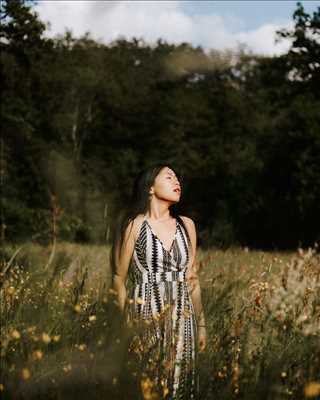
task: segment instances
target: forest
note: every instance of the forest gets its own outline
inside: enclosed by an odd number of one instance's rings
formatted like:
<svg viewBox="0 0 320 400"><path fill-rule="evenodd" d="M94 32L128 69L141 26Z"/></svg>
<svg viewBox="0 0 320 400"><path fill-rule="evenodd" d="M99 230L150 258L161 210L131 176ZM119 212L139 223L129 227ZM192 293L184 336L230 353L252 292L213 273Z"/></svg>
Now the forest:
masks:
<svg viewBox="0 0 320 400"><path fill-rule="evenodd" d="M34 10L32 1L2 1L0 34L2 91L1 102L1 243L17 243L29 240L42 244L50 243L53 237L67 241L81 243L108 243L115 218L128 201L134 178L141 169L154 162L170 162L183 178L180 211L195 220L200 247L226 247L237 245L260 249L294 249L300 246L311 246L320 239L320 82L320 8L308 15L299 1L292 16L294 23L293 30L278 30L275 40L289 39L291 43L288 53L277 56L259 56L241 45L237 50L205 51L188 43L170 44L160 38L154 46L140 38L126 39L120 37L108 45L94 40L88 31L83 37L75 38L70 30L53 38L45 37L47 27Z"/></svg>
<svg viewBox="0 0 320 400"><path fill-rule="evenodd" d="M53 38L46 36L47 27L35 12L34 1L2 0L0 33L2 93L1 100L0 177L1 192L0 229L0 392L2 400L102 400L171 400L166 384L158 390L152 378L138 375L144 365L137 355L126 359L129 340L133 332L120 315L118 292L111 287L110 247L113 229L130 198L134 179L141 170L156 162L170 163L181 178L182 194L178 207L181 214L193 218L197 229L198 249L193 266L201 282L201 298L206 319L207 350L199 353L199 399L285 400L320 399L320 255L319 250L320 228L320 7L310 16L299 2L293 14L293 28L277 31L277 40L291 40L287 54L272 57L255 54L242 45L236 50L204 50L189 43L171 44L159 39L154 46L139 38L117 40L108 44L95 41L89 32L77 39L70 30ZM130 347L132 355L149 352L149 340L141 345ZM132 303L134 283L128 279L126 302Z"/></svg>

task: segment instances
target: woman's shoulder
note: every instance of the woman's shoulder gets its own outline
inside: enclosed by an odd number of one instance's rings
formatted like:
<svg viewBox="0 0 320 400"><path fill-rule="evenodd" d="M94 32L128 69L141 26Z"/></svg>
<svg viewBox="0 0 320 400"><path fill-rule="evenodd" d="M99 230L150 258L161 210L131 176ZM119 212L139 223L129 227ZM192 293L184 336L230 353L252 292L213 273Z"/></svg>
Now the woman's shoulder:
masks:
<svg viewBox="0 0 320 400"><path fill-rule="evenodd" d="M134 217L133 221L134 219L135 223L137 223L143 220L144 219L144 215L142 214L138 214Z"/></svg>
<svg viewBox="0 0 320 400"><path fill-rule="evenodd" d="M133 224L133 228L135 240L138 238L138 235L140 231L143 221L145 218L143 214L138 214L133 218L132 222Z"/></svg>
<svg viewBox="0 0 320 400"><path fill-rule="evenodd" d="M184 215L179 215L179 216L183 221L185 223L190 226L195 226L195 224L193 220L191 220L193 219L189 217Z"/></svg>
<svg viewBox="0 0 320 400"><path fill-rule="evenodd" d="M187 229L189 236L196 236L196 227L194 222L193 219L187 216L185 216L179 215L179 216L182 220L185 226L185 229Z"/></svg>

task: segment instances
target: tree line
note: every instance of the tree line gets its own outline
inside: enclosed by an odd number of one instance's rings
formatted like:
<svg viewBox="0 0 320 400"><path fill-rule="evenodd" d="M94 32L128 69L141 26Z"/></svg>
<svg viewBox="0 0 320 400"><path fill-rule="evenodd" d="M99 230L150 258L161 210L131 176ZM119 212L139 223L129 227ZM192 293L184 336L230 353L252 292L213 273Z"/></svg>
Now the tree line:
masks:
<svg viewBox="0 0 320 400"><path fill-rule="evenodd" d="M18 242L32 239L44 244L55 235L64 240L94 243L108 243L115 218L129 199L134 176L143 168L156 161L170 162L182 176L181 214L192 217L197 225L199 246L244 245L259 248L290 248L313 245L320 237L320 104L319 100L320 20L320 7L310 16L298 1L293 15L294 29L277 31L277 40L291 39L288 53L277 56L260 56L241 46L235 51L204 50L188 43L172 44L160 39L153 46L138 38L127 40L121 37L107 45L94 40L89 33L76 39L69 30L53 38L45 37L46 26L34 10L32 1L1 1L1 25L0 36L2 89L1 112L1 241Z"/></svg>

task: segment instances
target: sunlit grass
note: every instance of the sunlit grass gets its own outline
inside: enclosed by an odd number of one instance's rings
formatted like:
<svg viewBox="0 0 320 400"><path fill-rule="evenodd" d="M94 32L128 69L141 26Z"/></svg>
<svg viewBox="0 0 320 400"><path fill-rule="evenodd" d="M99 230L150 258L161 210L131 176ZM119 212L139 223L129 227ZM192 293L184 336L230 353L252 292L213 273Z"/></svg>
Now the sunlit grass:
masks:
<svg viewBox="0 0 320 400"><path fill-rule="evenodd" d="M47 398L49 393L51 399L96 398L134 398L139 388L144 398L160 398L154 390L153 382L147 377L136 383L124 375L122 362L125 348L125 338L117 313L115 293L110 288L110 272L108 262L108 247L58 243L53 255L52 248L26 243L13 258L16 248L8 245L3 250L3 262L1 266L1 373L0 390L3 398ZM320 260L317 248L305 250L299 249L294 253L253 251L247 248L233 248L226 251L218 250L198 251L196 265L200 275L203 303L206 315L208 340L206 352L200 355L201 398L284 399L317 398L320 394ZM166 396L168 390L164 386L162 396Z"/></svg>

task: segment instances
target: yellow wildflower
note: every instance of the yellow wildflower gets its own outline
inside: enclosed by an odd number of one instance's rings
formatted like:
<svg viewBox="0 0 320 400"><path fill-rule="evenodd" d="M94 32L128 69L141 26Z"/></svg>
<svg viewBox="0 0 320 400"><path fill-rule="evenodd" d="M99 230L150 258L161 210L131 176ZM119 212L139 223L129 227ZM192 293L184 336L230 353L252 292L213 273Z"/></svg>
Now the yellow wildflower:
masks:
<svg viewBox="0 0 320 400"><path fill-rule="evenodd" d="M51 340L50 336L46 333L44 333L46 332L42 333L42 341L47 344L51 342Z"/></svg>
<svg viewBox="0 0 320 400"><path fill-rule="evenodd" d="M12 294L14 294L15 290L16 289L12 286L11 286L7 288L7 293L11 295Z"/></svg>
<svg viewBox="0 0 320 400"><path fill-rule="evenodd" d="M28 327L27 330L28 333L34 333L36 329L36 326L33 325L33 326Z"/></svg>
<svg viewBox="0 0 320 400"><path fill-rule="evenodd" d="M320 382L312 381L305 385L304 390L305 397L315 397L320 395Z"/></svg>
<svg viewBox="0 0 320 400"><path fill-rule="evenodd" d="M74 310L78 313L82 312L81 311L81 308L79 304L77 304L74 306Z"/></svg>
<svg viewBox="0 0 320 400"><path fill-rule="evenodd" d="M43 352L40 350L36 350L35 352L34 350L33 357L35 360L41 360L43 356Z"/></svg>
<svg viewBox="0 0 320 400"><path fill-rule="evenodd" d="M28 380L31 376L31 374L29 370L30 369L24 368L22 370L22 377L24 380Z"/></svg>
<svg viewBox="0 0 320 400"><path fill-rule="evenodd" d="M144 304L144 300L142 298L138 297L137 296L136 301L138 304Z"/></svg>
<svg viewBox="0 0 320 400"><path fill-rule="evenodd" d="M21 335L18 330L13 330L11 334L14 339L18 339L22 336Z"/></svg>
<svg viewBox="0 0 320 400"><path fill-rule="evenodd" d="M71 364L69 364L63 367L64 372L66 372L66 373L70 371L71 371L72 367Z"/></svg>

